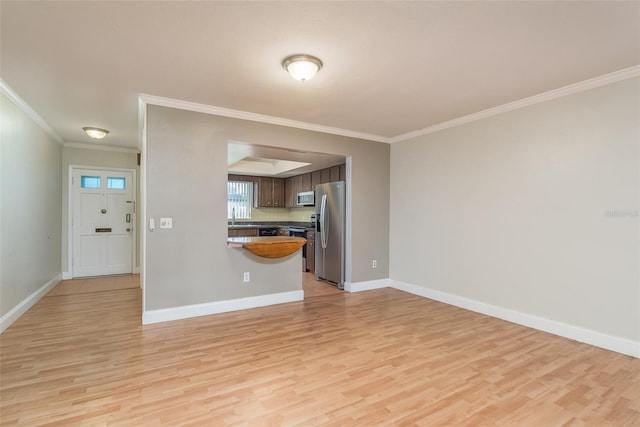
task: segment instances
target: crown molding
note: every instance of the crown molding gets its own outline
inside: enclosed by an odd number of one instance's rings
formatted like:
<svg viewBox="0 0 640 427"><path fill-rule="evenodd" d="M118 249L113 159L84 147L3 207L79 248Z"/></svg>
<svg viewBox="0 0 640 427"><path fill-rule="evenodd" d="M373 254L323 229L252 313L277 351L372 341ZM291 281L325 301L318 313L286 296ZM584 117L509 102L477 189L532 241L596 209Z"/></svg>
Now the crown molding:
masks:
<svg viewBox="0 0 640 427"><path fill-rule="evenodd" d="M53 139L57 142L62 145L64 142L63 138L55 132L43 118L34 110L18 95L11 88L4 80L0 79L0 93L4 94L11 101Z"/></svg>
<svg viewBox="0 0 640 427"><path fill-rule="evenodd" d="M421 129L401 134L391 138L387 137L298 121L272 116L178 100L140 93L139 100L141 106L148 104L191 111L220 116L271 124L314 131L384 143L393 143L400 142L496 115L537 104L558 98L636 77L640 77L640 64L631 67L529 97L450 120Z"/></svg>
<svg viewBox="0 0 640 427"><path fill-rule="evenodd" d="M139 94L140 107L149 104L245 120L325 133L385 143L393 143L400 142L503 113L526 107L572 94L640 76L640 64L628 68L573 84L499 106L464 116L421 129L401 134L391 138L387 137L277 117L184 101L145 94ZM62 137L54 131L42 117L11 89L9 85L0 78L0 91L37 124L54 140L65 147L110 151L129 152L138 152L136 148L132 148L69 142L65 143Z"/></svg>
<svg viewBox="0 0 640 427"><path fill-rule="evenodd" d="M478 120L540 103L613 83L636 77L640 77L640 65L636 65L628 68L573 84L509 103L464 116L421 129L396 136L389 139L390 143L399 142L425 135Z"/></svg>
<svg viewBox="0 0 640 427"><path fill-rule="evenodd" d="M138 153L138 148L133 148L114 146L92 144L77 142L65 142L63 145L64 148L70 148L83 149L103 151L117 152L130 153Z"/></svg>
<svg viewBox="0 0 640 427"><path fill-rule="evenodd" d="M389 143L390 139L386 137L338 128L293 120L284 118L219 107L161 97L145 94L139 94L139 98L144 104L148 104L191 111L220 116L245 120L313 131L385 143Z"/></svg>

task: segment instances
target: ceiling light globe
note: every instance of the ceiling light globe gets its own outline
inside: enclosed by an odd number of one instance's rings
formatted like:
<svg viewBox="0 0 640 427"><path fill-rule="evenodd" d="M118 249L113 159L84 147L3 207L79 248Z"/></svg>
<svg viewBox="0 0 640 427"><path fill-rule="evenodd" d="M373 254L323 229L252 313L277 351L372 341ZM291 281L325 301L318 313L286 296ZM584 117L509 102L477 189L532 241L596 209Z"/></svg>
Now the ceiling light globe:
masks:
<svg viewBox="0 0 640 427"><path fill-rule="evenodd" d="M101 139L105 137L109 132L109 131L104 129L92 127L83 127L84 132L90 137L94 139Z"/></svg>
<svg viewBox="0 0 640 427"><path fill-rule="evenodd" d="M293 78L300 81L304 81L309 80L314 77L318 70L317 65L310 62L300 61L292 63L288 66L287 70Z"/></svg>
<svg viewBox="0 0 640 427"><path fill-rule="evenodd" d="M309 55L294 55L284 59L282 65L294 79L304 82L313 78L322 67L322 63L319 59Z"/></svg>

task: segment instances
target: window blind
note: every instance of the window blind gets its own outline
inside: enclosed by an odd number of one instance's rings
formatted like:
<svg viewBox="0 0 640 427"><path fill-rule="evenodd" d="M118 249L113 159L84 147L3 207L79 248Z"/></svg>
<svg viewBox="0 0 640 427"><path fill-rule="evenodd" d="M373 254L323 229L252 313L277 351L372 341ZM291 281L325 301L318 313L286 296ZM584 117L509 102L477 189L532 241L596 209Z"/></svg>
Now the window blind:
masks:
<svg viewBox="0 0 640 427"><path fill-rule="evenodd" d="M235 213L235 219L250 219L251 215L253 182L228 181L228 195L227 206L228 210L227 217L229 219L233 219Z"/></svg>

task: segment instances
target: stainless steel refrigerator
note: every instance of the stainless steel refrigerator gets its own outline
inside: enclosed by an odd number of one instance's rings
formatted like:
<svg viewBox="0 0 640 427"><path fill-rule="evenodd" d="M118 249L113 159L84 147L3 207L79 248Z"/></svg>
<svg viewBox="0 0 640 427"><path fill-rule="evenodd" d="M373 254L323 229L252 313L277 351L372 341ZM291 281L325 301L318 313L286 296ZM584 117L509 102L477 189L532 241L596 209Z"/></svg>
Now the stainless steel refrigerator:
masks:
<svg viewBox="0 0 640 427"><path fill-rule="evenodd" d="M318 184L315 189L316 214L315 273L316 279L328 282L336 286L340 289L344 289L345 263L345 182L340 181L330 183Z"/></svg>

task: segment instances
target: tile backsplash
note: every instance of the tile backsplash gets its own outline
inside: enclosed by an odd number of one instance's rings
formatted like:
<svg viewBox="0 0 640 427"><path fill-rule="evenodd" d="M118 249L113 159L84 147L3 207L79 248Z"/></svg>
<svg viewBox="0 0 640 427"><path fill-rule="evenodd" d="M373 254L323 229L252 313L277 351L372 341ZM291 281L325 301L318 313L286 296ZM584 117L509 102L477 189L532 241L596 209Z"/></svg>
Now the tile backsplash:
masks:
<svg viewBox="0 0 640 427"><path fill-rule="evenodd" d="M243 222L282 221L309 222L311 215L315 212L315 208L311 207L306 207L304 208L294 208L290 209L284 208L252 208L251 213L251 219L247 220L239 220L236 222Z"/></svg>
<svg viewBox="0 0 640 427"><path fill-rule="evenodd" d="M311 222L311 215L316 212L314 207L305 207L303 208L298 208L288 209L289 213L289 221L304 222Z"/></svg>

